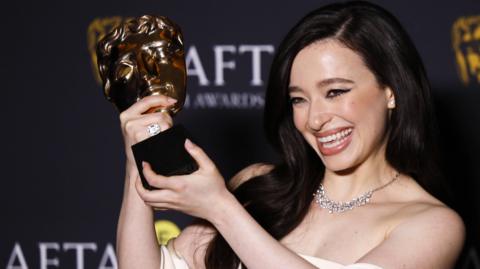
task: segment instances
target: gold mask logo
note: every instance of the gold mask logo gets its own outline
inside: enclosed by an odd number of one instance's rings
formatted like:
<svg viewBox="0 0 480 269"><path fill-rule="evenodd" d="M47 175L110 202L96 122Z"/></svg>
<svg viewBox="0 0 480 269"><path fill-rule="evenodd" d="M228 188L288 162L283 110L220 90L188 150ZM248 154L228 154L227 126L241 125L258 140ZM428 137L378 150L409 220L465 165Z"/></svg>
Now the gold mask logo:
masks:
<svg viewBox="0 0 480 269"><path fill-rule="evenodd" d="M124 22L132 18L125 18L118 16L113 17L99 18L95 18L90 24L87 30L87 41L88 49L90 54L92 66L92 70L96 80L100 85L102 82L99 73L97 64L96 47L99 40L101 39L114 28L118 26Z"/></svg>
<svg viewBox="0 0 480 269"><path fill-rule="evenodd" d="M453 25L452 30L452 41L456 59L459 75L464 85L469 85L472 83L480 84L480 16L465 16L457 19Z"/></svg>
<svg viewBox="0 0 480 269"><path fill-rule="evenodd" d="M158 243L164 245L166 245L169 240L176 237L180 234L181 231L178 226L174 223L170 221L166 220L158 220L156 221L155 222L155 230L157 238Z"/></svg>

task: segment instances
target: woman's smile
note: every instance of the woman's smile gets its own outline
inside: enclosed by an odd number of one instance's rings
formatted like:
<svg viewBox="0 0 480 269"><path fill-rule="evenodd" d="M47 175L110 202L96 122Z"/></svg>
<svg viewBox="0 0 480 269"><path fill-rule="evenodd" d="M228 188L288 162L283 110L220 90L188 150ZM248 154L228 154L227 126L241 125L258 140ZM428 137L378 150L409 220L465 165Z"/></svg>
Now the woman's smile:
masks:
<svg viewBox="0 0 480 269"><path fill-rule="evenodd" d="M315 135L317 138L317 145L320 152L325 156L333 155L341 152L350 144L352 136L353 128L351 127L341 127L343 128L338 128L319 133Z"/></svg>
<svg viewBox="0 0 480 269"><path fill-rule="evenodd" d="M354 51L333 40L325 40L310 45L299 52L293 61L290 77L289 93L292 106L294 124L310 145L319 155L327 169L333 171L338 171L357 166L376 156L385 156L377 153L384 150L388 113L388 101L393 98L392 91L387 87L381 86L377 81L374 74L368 68L361 57Z"/></svg>

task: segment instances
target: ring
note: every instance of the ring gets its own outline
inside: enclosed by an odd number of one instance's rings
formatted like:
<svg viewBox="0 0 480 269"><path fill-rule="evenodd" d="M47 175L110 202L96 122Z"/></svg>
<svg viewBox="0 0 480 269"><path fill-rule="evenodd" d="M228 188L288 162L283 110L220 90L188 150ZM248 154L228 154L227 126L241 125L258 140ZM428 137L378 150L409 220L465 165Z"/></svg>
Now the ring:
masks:
<svg viewBox="0 0 480 269"><path fill-rule="evenodd" d="M154 123L155 124L152 124L147 127L147 131L150 137L151 137L159 133L160 133L160 126L158 124Z"/></svg>

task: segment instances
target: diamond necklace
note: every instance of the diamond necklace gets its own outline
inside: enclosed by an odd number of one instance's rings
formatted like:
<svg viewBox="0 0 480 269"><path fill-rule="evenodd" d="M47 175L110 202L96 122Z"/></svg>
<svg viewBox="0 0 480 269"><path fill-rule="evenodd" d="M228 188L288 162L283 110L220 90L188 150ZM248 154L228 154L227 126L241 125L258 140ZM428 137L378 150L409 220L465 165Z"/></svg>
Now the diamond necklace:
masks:
<svg viewBox="0 0 480 269"><path fill-rule="evenodd" d="M355 198L348 202L338 202L330 200L325 193L324 185L323 187L322 183L314 194L313 194L315 201L321 208L328 209L330 213L341 213L364 205L370 202L370 198L372 197L373 193L386 187L394 182L399 177L399 173L397 171L394 176L390 181L385 184L374 189L368 191L356 198Z"/></svg>

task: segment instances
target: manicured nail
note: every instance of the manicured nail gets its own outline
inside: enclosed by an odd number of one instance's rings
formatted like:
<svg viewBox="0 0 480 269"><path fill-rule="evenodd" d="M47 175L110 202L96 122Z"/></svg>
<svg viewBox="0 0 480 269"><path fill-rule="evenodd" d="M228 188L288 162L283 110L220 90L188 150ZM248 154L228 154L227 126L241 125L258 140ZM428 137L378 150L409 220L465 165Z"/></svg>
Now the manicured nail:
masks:
<svg viewBox="0 0 480 269"><path fill-rule="evenodd" d="M187 138L185 142L185 147L188 149L192 149L194 146L192 142Z"/></svg>
<svg viewBox="0 0 480 269"><path fill-rule="evenodd" d="M142 167L145 168L147 164L147 162L143 161L142 162Z"/></svg>
<svg viewBox="0 0 480 269"><path fill-rule="evenodd" d="M177 100L173 98L169 97L167 97L167 101L169 104L173 104L177 102Z"/></svg>

